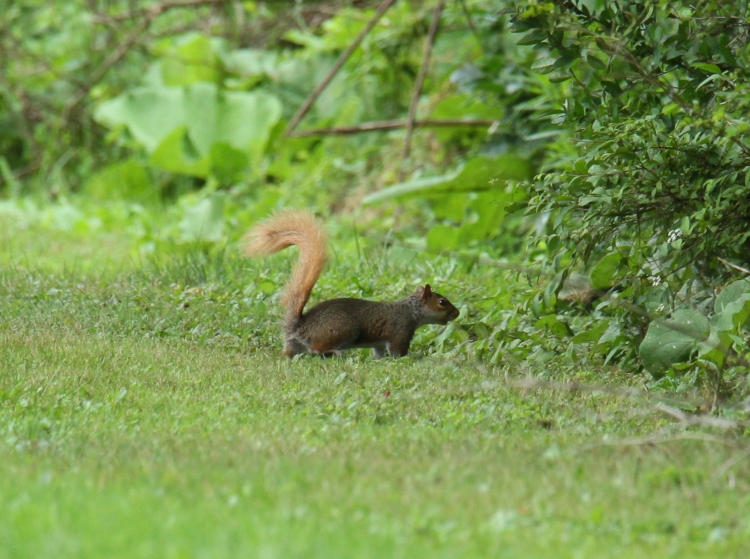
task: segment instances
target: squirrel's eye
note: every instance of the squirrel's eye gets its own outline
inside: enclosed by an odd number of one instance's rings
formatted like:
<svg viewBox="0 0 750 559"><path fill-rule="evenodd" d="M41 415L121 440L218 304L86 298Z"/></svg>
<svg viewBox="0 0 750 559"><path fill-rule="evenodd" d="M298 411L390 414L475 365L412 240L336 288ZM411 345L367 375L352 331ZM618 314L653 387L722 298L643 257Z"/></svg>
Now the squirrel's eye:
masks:
<svg viewBox="0 0 750 559"><path fill-rule="evenodd" d="M445 299L439 299L438 301L438 305L441 306L446 306L447 304L447 300Z"/></svg>

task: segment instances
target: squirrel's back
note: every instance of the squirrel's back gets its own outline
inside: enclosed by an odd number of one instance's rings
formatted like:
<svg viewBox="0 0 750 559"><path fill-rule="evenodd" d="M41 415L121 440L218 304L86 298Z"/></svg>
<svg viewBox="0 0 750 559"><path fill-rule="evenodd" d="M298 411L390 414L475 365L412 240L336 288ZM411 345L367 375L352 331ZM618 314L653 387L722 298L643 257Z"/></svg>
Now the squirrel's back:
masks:
<svg viewBox="0 0 750 559"><path fill-rule="evenodd" d="M299 319L312 290L327 260L326 243L326 235L322 226L309 211L289 210L277 214L260 223L247 234L244 252L247 256L253 256L274 253L292 245L297 245L300 251L300 255L291 277L284 290L281 301L286 310L286 318L287 328L292 327Z"/></svg>

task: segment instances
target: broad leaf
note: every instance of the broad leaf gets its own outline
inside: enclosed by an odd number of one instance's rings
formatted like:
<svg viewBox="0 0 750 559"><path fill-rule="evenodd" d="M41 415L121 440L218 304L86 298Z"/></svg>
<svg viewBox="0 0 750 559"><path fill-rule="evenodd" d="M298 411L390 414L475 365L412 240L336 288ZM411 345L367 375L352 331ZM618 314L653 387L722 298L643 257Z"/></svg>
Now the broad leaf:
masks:
<svg viewBox="0 0 750 559"><path fill-rule="evenodd" d="M709 322L707 318L695 310L689 309L680 309L675 312L669 321L658 320L652 321L644 338L639 348L640 357L646 369L655 374L659 374L672 365L686 360L697 346L697 343L705 339L709 333Z"/></svg>
<svg viewBox="0 0 750 559"><path fill-rule="evenodd" d="M519 181L528 179L531 173L531 165L524 157L506 154L496 157L480 156L470 160L457 171L436 177L424 178L397 184L365 197L363 203L368 204L389 199L418 195L450 193L457 192L495 191L504 187L506 180Z"/></svg>
<svg viewBox="0 0 750 559"><path fill-rule="evenodd" d="M202 35L192 34L177 39L161 50L162 57L160 63L162 80L165 85L172 86L185 85L198 82L218 83L221 74L219 60L220 47L218 39L212 39Z"/></svg>
<svg viewBox="0 0 750 559"><path fill-rule="evenodd" d="M441 251L452 250L458 247L460 243L461 234L461 230L454 227L439 225L430 229L427 235L427 246L432 250Z"/></svg>
<svg viewBox="0 0 750 559"><path fill-rule="evenodd" d="M228 167L224 161L214 161L214 157L225 156L229 147L246 155L249 161L255 161L262 155L272 129L281 116L280 102L270 94L221 91L211 83L195 83L182 88L164 87L146 87L136 89L101 105L96 113L97 120L111 126L126 125L133 136L151 155L154 164L171 171L206 177L211 169L217 169L224 176L233 175L242 161L239 155L233 153ZM224 144L217 151L215 144Z"/></svg>
<svg viewBox="0 0 750 559"><path fill-rule="evenodd" d="M598 261L591 270L590 277L592 286L596 289L607 289L612 286L617 268L622 259L620 253L609 253Z"/></svg>
<svg viewBox="0 0 750 559"><path fill-rule="evenodd" d="M729 304L737 300L744 294L750 293L750 279L746 278L729 283L725 286L717 296L714 305L714 309L716 313L720 313Z"/></svg>
<svg viewBox="0 0 750 559"><path fill-rule="evenodd" d="M740 280L728 285L718 296L715 307L720 310L711 319L711 331L707 340L700 344L700 357L715 364L718 368L722 368L726 360L727 354L731 347L733 335L746 325L750 319L750 292L745 292L735 298L736 293L746 287L745 280Z"/></svg>
<svg viewBox="0 0 750 559"><path fill-rule="evenodd" d="M108 201L115 199L126 199L140 201L155 201L158 197L158 191L153 187L143 166L133 159L123 161L112 164L92 176L85 184L84 189L86 193L99 200Z"/></svg>
<svg viewBox="0 0 750 559"><path fill-rule="evenodd" d="M223 237L224 209L224 197L219 193L213 193L206 197L196 199L192 196L183 198L183 205L195 201L185 208L184 215L180 223L180 228L183 241L218 241Z"/></svg>
<svg viewBox="0 0 750 559"><path fill-rule="evenodd" d="M144 146L147 152L152 153L163 140L179 126L184 125L185 117L182 102L183 94L181 88L149 87L134 89L100 105L95 113L96 120L111 127L125 125L137 141Z"/></svg>

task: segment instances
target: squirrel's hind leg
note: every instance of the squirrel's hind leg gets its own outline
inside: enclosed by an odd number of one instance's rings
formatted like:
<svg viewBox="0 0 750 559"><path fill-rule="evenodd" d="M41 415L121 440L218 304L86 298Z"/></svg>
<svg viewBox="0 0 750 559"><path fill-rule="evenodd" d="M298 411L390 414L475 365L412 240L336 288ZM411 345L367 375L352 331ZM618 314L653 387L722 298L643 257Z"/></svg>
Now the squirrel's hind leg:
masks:
<svg viewBox="0 0 750 559"><path fill-rule="evenodd" d="M383 341L377 343L372 346L374 356L378 359L390 354L390 352L387 341Z"/></svg>
<svg viewBox="0 0 750 559"><path fill-rule="evenodd" d="M283 349L284 355L290 358L294 357L295 355L308 352L307 346L302 343L294 337L290 336L285 339L284 351Z"/></svg>

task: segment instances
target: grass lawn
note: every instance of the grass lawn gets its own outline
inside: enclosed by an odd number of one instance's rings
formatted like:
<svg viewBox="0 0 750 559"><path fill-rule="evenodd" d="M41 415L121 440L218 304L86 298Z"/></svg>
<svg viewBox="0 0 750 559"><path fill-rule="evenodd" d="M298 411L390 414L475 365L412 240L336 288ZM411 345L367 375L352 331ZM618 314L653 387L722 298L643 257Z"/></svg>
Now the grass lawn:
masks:
<svg viewBox="0 0 750 559"><path fill-rule="evenodd" d="M638 382L614 370L520 371L518 366L492 366L457 352L441 353L431 343L441 328L424 328L408 358L373 360L361 351L340 359L283 359L273 290L287 277L289 259L281 256L257 262L184 250L157 263L135 259L126 237L76 238L33 227L20 231L4 223L0 252L0 558L358 557L749 557L750 549L750 452L746 436L678 423L648 402L607 393L518 384L527 377L622 386ZM349 271L332 263L313 298L321 298L334 280L343 291ZM449 297L470 312L455 286L476 280L453 277ZM392 269L376 282L404 274L405 269Z"/></svg>

